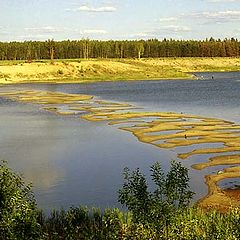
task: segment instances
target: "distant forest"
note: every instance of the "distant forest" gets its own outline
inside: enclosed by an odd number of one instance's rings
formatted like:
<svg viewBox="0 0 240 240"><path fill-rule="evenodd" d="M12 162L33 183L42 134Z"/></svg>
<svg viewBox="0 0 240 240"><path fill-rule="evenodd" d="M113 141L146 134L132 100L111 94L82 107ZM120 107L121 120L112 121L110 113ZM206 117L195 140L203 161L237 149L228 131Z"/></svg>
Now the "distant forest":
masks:
<svg viewBox="0 0 240 240"><path fill-rule="evenodd" d="M240 56L240 41L234 38L221 40L210 38L202 41L192 40L175 40L169 39L160 40L156 39L142 40L123 40L125 41L115 40L103 41L86 39L76 40L54 41L55 40L39 41L11 42L0 42L0 60L30 60L53 59L98 58L148 58L171 57L236 57Z"/></svg>

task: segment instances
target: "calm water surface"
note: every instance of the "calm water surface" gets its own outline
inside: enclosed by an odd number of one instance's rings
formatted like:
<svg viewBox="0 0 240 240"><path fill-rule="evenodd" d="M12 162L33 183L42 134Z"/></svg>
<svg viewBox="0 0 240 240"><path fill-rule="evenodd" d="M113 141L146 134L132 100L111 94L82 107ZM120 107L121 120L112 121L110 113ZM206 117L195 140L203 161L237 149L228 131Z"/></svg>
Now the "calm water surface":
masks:
<svg viewBox="0 0 240 240"><path fill-rule="evenodd" d="M8 160L10 166L15 170L22 173L26 180L33 183L38 205L47 211L51 208L67 207L82 204L103 207L119 207L117 200L117 191L122 183L121 170L127 166L133 169L139 167L149 177L148 167L156 161L161 161L164 169L168 169L170 160L176 158L176 150L162 150L151 145L140 143L132 134L120 130L115 126L109 126L104 122L88 122L77 117L59 116L41 110L39 105L17 103L0 98L0 137L0 158ZM86 84L62 84L58 85L50 84L30 84L1 87L1 89L7 88L16 89L42 89L52 91L60 91L68 93L81 93L93 95L100 99L131 103L136 106L142 107L144 111L168 111L189 113L212 117L216 117L240 123L240 73L198 73L199 78L204 79L200 81L187 81L183 80L161 81L113 82ZM211 168L199 172L190 168L191 164L206 160L209 156L194 156L183 162L190 169L191 183L192 190L197 192L195 200L207 193L207 189L204 183L204 175L215 170ZM211 79L214 74L214 80Z"/></svg>

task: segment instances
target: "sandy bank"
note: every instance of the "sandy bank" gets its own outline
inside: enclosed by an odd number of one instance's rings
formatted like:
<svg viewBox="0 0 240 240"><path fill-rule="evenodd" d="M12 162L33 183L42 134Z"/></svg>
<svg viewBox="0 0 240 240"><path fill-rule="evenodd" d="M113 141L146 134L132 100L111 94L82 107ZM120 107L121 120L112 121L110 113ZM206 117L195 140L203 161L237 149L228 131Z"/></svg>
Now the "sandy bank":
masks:
<svg viewBox="0 0 240 240"><path fill-rule="evenodd" d="M143 59L139 60L129 59L105 59L77 60L55 60L53 63L48 60L38 61L29 63L18 61L0 61L0 83L5 84L31 82L51 82L55 83L76 82L86 82L118 80L141 80L164 79L196 79L188 72L215 71L240 71L240 59L236 58L162 58L160 59Z"/></svg>

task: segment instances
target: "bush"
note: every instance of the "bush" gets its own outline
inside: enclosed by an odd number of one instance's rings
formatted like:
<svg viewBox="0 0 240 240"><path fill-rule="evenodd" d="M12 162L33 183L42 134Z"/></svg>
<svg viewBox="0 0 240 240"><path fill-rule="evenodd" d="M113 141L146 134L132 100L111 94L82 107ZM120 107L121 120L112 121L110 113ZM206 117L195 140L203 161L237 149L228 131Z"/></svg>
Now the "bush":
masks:
<svg viewBox="0 0 240 240"><path fill-rule="evenodd" d="M62 210L58 211L57 210L53 210L48 218L46 218L41 214L41 223L43 235L43 239L79 239L84 240L95 239L102 240L109 239L107 240L123 239L122 226L130 219L129 215L122 212L118 209L107 209L102 213L100 209L94 208L90 211L87 207L82 206L78 207L72 207L67 211Z"/></svg>
<svg viewBox="0 0 240 240"><path fill-rule="evenodd" d="M140 223L146 225L153 225L158 228L169 224L172 215L177 211L187 207L193 195L193 192L189 190L189 183L188 170L179 163L174 161L173 161L169 172L165 175L162 170L159 162L155 163L151 168L151 173L152 179L156 186L155 190L149 193L146 177L137 169L131 173L128 168L124 168L124 177L125 181L122 188L119 191L119 199L120 203L126 205L133 215L133 221L136 223Z"/></svg>
<svg viewBox="0 0 240 240"><path fill-rule="evenodd" d="M37 212L35 200L33 194L29 185L25 185L23 181L20 176L14 173L6 166L6 162L2 161L0 163L0 239L38 239L40 230L40 226L37 222Z"/></svg>

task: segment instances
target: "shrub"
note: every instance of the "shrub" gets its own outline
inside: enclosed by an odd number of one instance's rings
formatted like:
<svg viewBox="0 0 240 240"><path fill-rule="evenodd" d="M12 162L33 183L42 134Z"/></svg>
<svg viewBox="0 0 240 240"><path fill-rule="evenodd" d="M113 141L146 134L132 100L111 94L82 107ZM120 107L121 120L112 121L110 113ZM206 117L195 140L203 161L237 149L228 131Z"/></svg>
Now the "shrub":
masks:
<svg viewBox="0 0 240 240"><path fill-rule="evenodd" d="M40 230L40 226L37 222L37 212L35 200L33 194L29 185L25 185L21 177L13 172L6 166L6 162L2 161L0 163L0 239L38 239Z"/></svg>
<svg viewBox="0 0 240 240"><path fill-rule="evenodd" d="M122 212L118 209L107 209L102 213L99 208L94 208L90 211L87 207L81 206L79 207L71 207L68 211L60 210L53 210L48 218L45 218L42 213L40 219L44 239L79 239L84 240L95 239L102 240L109 239L107 240L123 239L123 235L122 227L129 220L129 215Z"/></svg>
<svg viewBox="0 0 240 240"><path fill-rule="evenodd" d="M126 205L133 215L133 221L136 223L141 223L145 225L153 225L158 228L169 224L172 215L178 210L180 210L188 206L193 194L193 192L189 190L189 183L188 170L179 163L174 161L172 161L170 171L165 175L162 170L159 162L155 163L151 168L151 173L152 179L156 186L155 190L152 192L148 191L148 185L145 176L137 169L131 173L128 168L124 168L124 183L122 189L119 190L119 203Z"/></svg>

